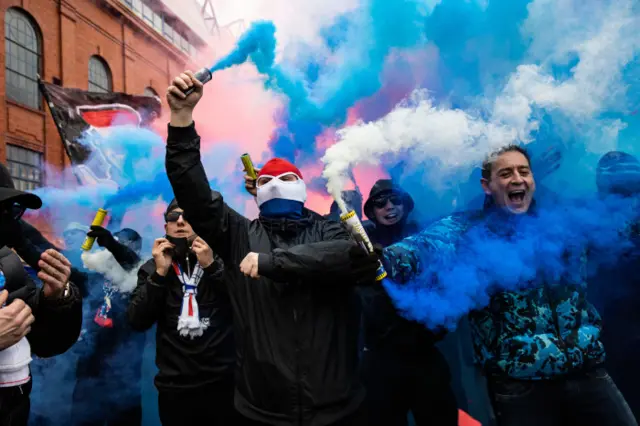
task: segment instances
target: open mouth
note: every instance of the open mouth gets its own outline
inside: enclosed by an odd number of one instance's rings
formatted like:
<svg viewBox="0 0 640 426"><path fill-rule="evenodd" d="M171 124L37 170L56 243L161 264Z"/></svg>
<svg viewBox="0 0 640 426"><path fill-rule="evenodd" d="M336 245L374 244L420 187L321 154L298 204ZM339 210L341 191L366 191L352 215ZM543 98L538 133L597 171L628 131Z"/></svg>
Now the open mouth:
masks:
<svg viewBox="0 0 640 426"><path fill-rule="evenodd" d="M395 213L390 213L384 216L386 220L393 220L397 219L397 214Z"/></svg>
<svg viewBox="0 0 640 426"><path fill-rule="evenodd" d="M509 191L508 196L510 201L516 203L522 203L524 200L526 194L526 190L515 190L510 192Z"/></svg>

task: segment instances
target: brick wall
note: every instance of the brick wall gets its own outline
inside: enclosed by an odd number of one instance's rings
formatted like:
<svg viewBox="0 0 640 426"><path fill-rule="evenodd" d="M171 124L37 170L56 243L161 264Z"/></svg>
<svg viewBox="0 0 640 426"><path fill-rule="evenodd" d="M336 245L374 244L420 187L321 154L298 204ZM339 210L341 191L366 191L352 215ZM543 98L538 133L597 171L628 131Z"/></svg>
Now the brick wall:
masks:
<svg viewBox="0 0 640 426"><path fill-rule="evenodd" d="M172 77L187 67L189 59L185 54L163 38L117 0L0 0L0 24L4 29L6 12L11 7L19 8L35 22L40 38L40 48L42 63L40 73L42 79L50 83L59 78L64 87L88 88L88 64L91 56L98 55L108 64L112 79L113 90L133 94L143 94L145 87L151 87L162 97ZM45 165L44 185L65 186L69 179L61 179L58 172L71 165L46 105L37 110L8 99L6 93L5 30L0 33L0 57L2 61L0 72L0 162L6 163L6 145L11 144L42 153ZM36 214L29 219L52 241L58 241L52 231L52 225L48 216Z"/></svg>
<svg viewBox="0 0 640 426"><path fill-rule="evenodd" d="M55 78L60 79L64 87L88 88L88 64L91 56L98 55L108 64L112 78L113 90L134 94L142 94L146 87L151 87L162 96L174 73L187 67L188 57L151 29L116 0L0 0L0 23L4 29L6 10L14 6L27 13L36 22L41 38L42 68L41 77L49 83ZM0 57L3 65L0 69L0 128L2 132L0 143L0 162L6 162L6 144L10 143L43 153L45 161L52 170L60 170L69 164L60 139L46 106L38 111L7 99L5 76L5 30L0 35Z"/></svg>

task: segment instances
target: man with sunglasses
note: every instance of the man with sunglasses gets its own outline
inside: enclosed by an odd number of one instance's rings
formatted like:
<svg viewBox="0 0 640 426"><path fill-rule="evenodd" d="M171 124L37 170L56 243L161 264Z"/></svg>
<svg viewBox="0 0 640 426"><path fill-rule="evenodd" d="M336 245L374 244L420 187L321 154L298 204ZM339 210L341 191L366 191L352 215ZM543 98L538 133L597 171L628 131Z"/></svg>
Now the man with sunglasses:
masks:
<svg viewBox="0 0 640 426"><path fill-rule="evenodd" d="M146 331L156 323L156 364L159 370L154 382L159 392L159 413L162 426L178 426L201 423L204 418L212 424L222 426L237 426L238 417L233 405L233 370L235 359L230 302L222 284L224 269L221 259L215 255L207 243L195 234L190 224L184 219L182 210L174 199L165 212L165 237L156 239L152 250L153 258L143 265L138 272L138 284L132 296L128 310L128 316L131 326L138 331Z"/></svg>
<svg viewBox="0 0 640 426"><path fill-rule="evenodd" d="M341 223L319 217L305 208L306 188L301 171L287 160L275 158L265 163L258 174L256 199L260 212L259 219L250 220L228 206L219 192L211 190L200 157L200 141L191 115L203 92L201 83L188 71L175 78L166 93L171 110L166 161L167 173L177 199L194 229L224 260L226 267L226 286L232 302L238 355L235 401L236 407L245 418L243 425L296 425L300 426L357 425L362 421L360 409L365 392L358 379L358 339L361 309L356 286L373 284L378 266L377 256L369 254L354 242ZM194 86L194 92L185 97L183 90Z"/></svg>
<svg viewBox="0 0 640 426"><path fill-rule="evenodd" d="M27 426L30 408L31 377L29 367L32 353L42 357L49 357L63 353L73 345L79 336L82 318L81 298L77 288L69 282L71 264L63 255L54 250L48 250L42 254L38 263L40 270L37 275L43 285L39 289L24 268L20 259L7 245L20 238L19 220L26 209L39 209L43 202L36 195L16 190L9 172L4 165L0 165L0 353L0 424L12 426Z"/></svg>
<svg viewBox="0 0 640 426"><path fill-rule="evenodd" d="M449 369L446 361L435 345L443 336L426 329L423 325L405 319L398 313L382 285L363 289L364 313L364 331L363 380L367 388L367 404L369 425L392 426L407 425L407 417L410 410L419 426L430 424L457 425L457 403L450 385ZM408 220L414 206L414 201L408 193L388 179L381 179L375 183L364 206L364 212L370 221L363 224L372 242L385 247L419 231L417 224ZM439 395L438 404L431 404L434 394Z"/></svg>

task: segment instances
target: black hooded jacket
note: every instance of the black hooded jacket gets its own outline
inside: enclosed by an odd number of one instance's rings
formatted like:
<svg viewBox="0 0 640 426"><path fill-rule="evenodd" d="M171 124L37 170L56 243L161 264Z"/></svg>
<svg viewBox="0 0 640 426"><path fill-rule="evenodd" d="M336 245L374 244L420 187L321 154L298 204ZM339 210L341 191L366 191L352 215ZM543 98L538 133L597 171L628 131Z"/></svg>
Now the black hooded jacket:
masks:
<svg viewBox="0 0 640 426"><path fill-rule="evenodd" d="M324 426L338 421L358 409L364 397L364 391L357 377L358 355L358 337L361 313L359 296L349 274L351 266L349 252L355 245L349 234L340 223L322 219L307 210L303 219L297 220L259 218L251 221L230 208L219 193L211 191L200 158L200 139L192 125L185 128L169 127L166 163L167 172L175 194L187 220L198 234L223 258L226 266L226 283L232 304L238 353L238 369L236 375L236 406L242 415L255 420L274 425ZM259 279L251 279L240 272L239 265L249 252L259 253Z"/></svg>
<svg viewBox="0 0 640 426"><path fill-rule="evenodd" d="M444 337L444 333L435 333L427 329L422 324L405 319L396 309L390 297L382 286L376 286L363 290L365 329L364 343L367 350L385 351L389 353L418 356L433 352L433 345ZM379 180L372 188L370 195L365 204L365 213L370 220L364 224L365 230L373 244L379 244L384 247L391 245L411 235L418 233L420 229L417 223L408 220L408 216L414 205L410 195L398 187L392 184L390 180ZM373 210L372 200L383 194L392 192L397 193L403 196L405 200L404 219L392 226L387 226L377 223Z"/></svg>

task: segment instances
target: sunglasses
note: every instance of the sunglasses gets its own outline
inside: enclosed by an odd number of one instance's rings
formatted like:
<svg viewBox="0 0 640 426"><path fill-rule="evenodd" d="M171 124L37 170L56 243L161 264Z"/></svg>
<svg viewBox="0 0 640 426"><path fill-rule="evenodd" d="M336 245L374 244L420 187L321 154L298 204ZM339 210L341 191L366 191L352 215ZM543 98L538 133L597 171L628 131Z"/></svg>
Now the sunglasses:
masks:
<svg viewBox="0 0 640 426"><path fill-rule="evenodd" d="M19 220L23 215L26 209L26 208L21 206L17 204L12 204L14 205L0 207L0 215L5 216L9 216L13 218L15 220Z"/></svg>
<svg viewBox="0 0 640 426"><path fill-rule="evenodd" d="M165 221L168 222L175 222L179 220L179 219L183 214L183 212L177 211L175 211L175 210L165 214Z"/></svg>
<svg viewBox="0 0 640 426"><path fill-rule="evenodd" d="M398 194L392 194L388 195L384 195L377 198L373 200L374 207L379 208L383 208L390 201L393 205L398 206L403 205L404 201L404 197Z"/></svg>

